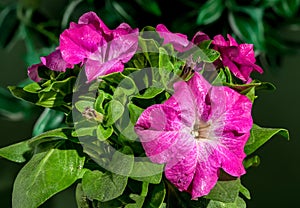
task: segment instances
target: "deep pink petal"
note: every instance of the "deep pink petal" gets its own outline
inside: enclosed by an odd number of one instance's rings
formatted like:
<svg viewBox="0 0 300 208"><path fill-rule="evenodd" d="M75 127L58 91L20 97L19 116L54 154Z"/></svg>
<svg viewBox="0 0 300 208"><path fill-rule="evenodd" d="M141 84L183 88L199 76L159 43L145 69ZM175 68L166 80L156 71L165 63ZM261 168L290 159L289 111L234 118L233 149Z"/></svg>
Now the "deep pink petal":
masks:
<svg viewBox="0 0 300 208"><path fill-rule="evenodd" d="M216 35L215 37L214 35L213 42L212 43L217 46L228 46L228 43L227 42L222 35Z"/></svg>
<svg viewBox="0 0 300 208"><path fill-rule="evenodd" d="M197 117L197 105L195 102L195 98L189 86L186 82L182 81L181 81L174 84L174 94L166 101L165 101L164 105L170 106L174 109L180 114L181 122L186 126L192 128L194 124Z"/></svg>
<svg viewBox="0 0 300 208"><path fill-rule="evenodd" d="M30 79L36 82L42 81L41 80L41 79L38 75L38 69L41 65L42 66L44 65L41 63L32 65L30 67L29 66L27 72Z"/></svg>
<svg viewBox="0 0 300 208"><path fill-rule="evenodd" d="M213 145L207 142L203 142L199 141L197 145L197 150L198 154L197 157L197 161L194 178L188 189L188 192L192 195L192 199L197 199L197 198L208 194L215 185L217 183L219 172L219 168L218 159L217 155L213 154Z"/></svg>
<svg viewBox="0 0 300 208"><path fill-rule="evenodd" d="M204 41L209 40L210 40L209 36L206 34L200 31L198 32L194 35L194 36L192 40L193 43L197 45L198 44Z"/></svg>
<svg viewBox="0 0 300 208"><path fill-rule="evenodd" d="M187 82L189 87L192 92L194 98L194 102L197 107L197 114L207 118L210 116L210 107L211 106L207 105L208 99L207 101L207 96L210 90L211 86L203 77L202 75L201 75L197 72L195 72L193 77Z"/></svg>
<svg viewBox="0 0 300 208"><path fill-rule="evenodd" d="M136 52L138 44L138 31L134 29L134 33L129 34L121 36L108 43L101 46L93 53L88 56L85 67L87 78L89 82L95 79L100 76L115 72L119 72L123 71L124 67L124 63L128 62Z"/></svg>
<svg viewBox="0 0 300 208"><path fill-rule="evenodd" d="M186 51L189 44L190 43L186 35L185 35L178 33L173 33L168 30L165 25L161 24L159 24L158 26L157 24L156 30L159 34L164 40L163 44L166 44L171 43L176 50L180 52L182 52Z"/></svg>
<svg viewBox="0 0 300 208"><path fill-rule="evenodd" d="M103 31L104 33L109 34L111 31L97 15L95 12L87 12L80 17L78 21L78 24L87 25L93 25L95 29L101 32Z"/></svg>
<svg viewBox="0 0 300 208"><path fill-rule="evenodd" d="M229 34L227 34L227 37L229 41L229 46L238 46L238 44L234 38Z"/></svg>
<svg viewBox="0 0 300 208"><path fill-rule="evenodd" d="M68 63L62 58L60 50L55 50L55 51L51 53L47 56L43 57L41 57L41 61L43 64L44 65L50 69L56 71L63 72L67 69L65 68L73 68L73 65Z"/></svg>
<svg viewBox="0 0 300 208"><path fill-rule="evenodd" d="M176 157L172 157L171 155L172 160L168 162L165 168L165 174L167 179L171 182L181 191L187 191L194 177L194 175L196 170L197 160L197 151L196 142L194 138L190 138L180 137L177 141L176 148L177 146L176 153Z"/></svg>
<svg viewBox="0 0 300 208"><path fill-rule="evenodd" d="M84 61L90 54L95 52L99 46L104 45L102 44L106 43L105 39L94 29L91 26L87 25L83 25L83 26L76 28L68 29L63 32L60 36L60 48L63 59L68 63L73 64L77 64Z"/></svg>

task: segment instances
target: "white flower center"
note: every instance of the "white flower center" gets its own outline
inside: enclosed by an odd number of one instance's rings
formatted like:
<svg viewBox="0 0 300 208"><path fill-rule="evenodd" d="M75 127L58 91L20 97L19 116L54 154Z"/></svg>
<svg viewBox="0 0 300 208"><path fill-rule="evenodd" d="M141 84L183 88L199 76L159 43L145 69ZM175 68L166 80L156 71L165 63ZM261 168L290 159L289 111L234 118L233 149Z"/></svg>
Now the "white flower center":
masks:
<svg viewBox="0 0 300 208"><path fill-rule="evenodd" d="M192 136L196 139L208 139L210 134L210 130L211 130L210 128L211 124L209 123L205 123L207 122L199 121L201 122L196 122L196 124L194 126L193 130L191 132Z"/></svg>

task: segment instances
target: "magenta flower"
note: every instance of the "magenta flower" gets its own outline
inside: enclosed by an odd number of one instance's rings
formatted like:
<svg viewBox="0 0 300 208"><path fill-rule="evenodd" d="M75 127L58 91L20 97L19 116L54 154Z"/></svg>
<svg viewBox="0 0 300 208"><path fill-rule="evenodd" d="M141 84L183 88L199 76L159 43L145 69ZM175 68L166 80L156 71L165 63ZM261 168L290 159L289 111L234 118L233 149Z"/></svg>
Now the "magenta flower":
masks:
<svg viewBox="0 0 300 208"><path fill-rule="evenodd" d="M228 34L227 36L228 40L227 42L223 36L219 35L215 36L213 40L214 49L220 52L221 56L221 60L223 65L228 67L231 72L238 78L247 83L251 82L250 75L252 71L256 71L260 73L264 73L263 72L262 68L255 64L256 60L253 48L253 44L238 44L234 38Z"/></svg>
<svg viewBox="0 0 300 208"><path fill-rule="evenodd" d="M55 50L55 51L51 53L47 56L39 58L41 59L41 62L33 65L28 68L28 75L33 81L37 82L41 81L41 79L38 75L38 68L42 66L45 66L50 69L54 71L63 72L67 69L65 68L73 68L73 64L68 63L62 58L60 50Z"/></svg>
<svg viewBox="0 0 300 208"><path fill-rule="evenodd" d="M194 46L205 40L209 40L210 39L205 33L201 32L197 32L194 36L191 43L190 41L189 41L187 36L183 34L179 33L173 33L169 31L165 25L161 24L160 24L156 26L156 31L159 33L160 37L164 39L164 40L163 44L167 44L169 43L173 45L174 49L180 52L184 52L190 49Z"/></svg>
<svg viewBox="0 0 300 208"><path fill-rule="evenodd" d="M138 42L138 29L133 29L128 25L124 23L120 25L114 30L110 30L94 12L88 12L80 17L78 24L74 23L70 23L70 28L64 31L60 36L60 43L59 47L61 51L63 59L68 63L73 64L85 64L85 70L88 81L94 80L99 76L108 74L114 72L121 72L124 68L124 63L128 62L137 50Z"/></svg>
<svg viewBox="0 0 300 208"><path fill-rule="evenodd" d="M174 94L165 103L153 105L147 108L141 115L136 123L135 130L141 141L146 154L150 159L154 163L166 164L165 169L166 178L176 186L179 190L188 192L192 195L192 199L207 195L217 182L220 169L222 169L229 174L236 177L242 176L245 172L242 162L245 157L244 146L250 135L250 130L252 126L252 120L251 113L252 103L248 98L227 87L219 86L211 86L199 73L195 73L193 77L187 82L180 81L174 84Z"/></svg>

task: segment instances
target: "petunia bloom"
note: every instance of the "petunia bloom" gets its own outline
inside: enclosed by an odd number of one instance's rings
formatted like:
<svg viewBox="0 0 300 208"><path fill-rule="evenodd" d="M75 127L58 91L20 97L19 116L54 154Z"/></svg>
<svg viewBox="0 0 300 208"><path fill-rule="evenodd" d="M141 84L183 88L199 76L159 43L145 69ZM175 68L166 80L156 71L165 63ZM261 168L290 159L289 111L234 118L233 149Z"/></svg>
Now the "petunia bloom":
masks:
<svg viewBox="0 0 300 208"><path fill-rule="evenodd" d="M138 29L133 29L127 24L123 23L114 30L110 30L94 12L88 12L81 16L77 24L75 23L70 23L70 28L64 31L60 36L60 43L59 47L61 51L63 59L68 63L73 64L85 64L85 71L89 82L95 79L99 76L108 74L114 72L121 72L124 68L124 63L128 62L137 50L138 42Z"/></svg>
<svg viewBox="0 0 300 208"><path fill-rule="evenodd" d="M162 104L156 104L149 107L141 114L135 126L135 130L141 141L146 154L153 163L165 164L165 177L181 191L189 192L194 200L208 194L215 185L218 179L220 169L237 178L245 173L242 162L245 157L244 146L250 135L250 130L253 124L251 113L252 103L248 98L227 87L210 85L199 73L195 72L194 76L187 82L182 81L174 83L174 93L167 101Z"/></svg>
<svg viewBox="0 0 300 208"><path fill-rule="evenodd" d="M256 60L253 48L253 44L238 44L234 38L228 34L227 36L228 40L227 42L223 36L219 35L215 36L213 40L214 49L219 51L221 55L221 59L223 66L227 66L232 73L238 78L247 83L251 82L250 75L252 71L256 71L260 73L264 73L263 72L262 68L255 64Z"/></svg>

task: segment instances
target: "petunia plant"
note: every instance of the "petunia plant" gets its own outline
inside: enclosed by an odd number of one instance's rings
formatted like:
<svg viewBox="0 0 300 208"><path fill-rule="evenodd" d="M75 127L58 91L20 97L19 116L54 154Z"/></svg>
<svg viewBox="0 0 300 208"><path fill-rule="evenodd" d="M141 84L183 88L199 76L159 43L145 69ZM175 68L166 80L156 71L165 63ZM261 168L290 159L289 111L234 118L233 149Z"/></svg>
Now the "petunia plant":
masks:
<svg viewBox="0 0 300 208"><path fill-rule="evenodd" d="M242 177L246 174L248 169L259 164L259 158L255 151L277 133L289 139L288 131L280 128L263 128L256 124L252 117L252 108L259 90L271 90L275 88L272 84L250 78L253 71L263 73L263 69L257 65L252 44L243 43L239 44L232 36L227 35L228 41L221 34L212 38L199 30L190 41L186 35L169 31L165 25L160 24L155 27L134 28L124 23L113 29L109 29L101 19L93 12L82 14L77 23L71 22L69 28L60 33L59 44L48 56L41 57L40 62L28 67L28 75L32 81L23 87L14 86L8 87L13 95L45 109L34 128L34 137L0 149L0 156L12 161L25 164L16 177L12 197L12 204L14 208L38 207L51 197L72 185L76 185L76 201L79 207L119 207L132 208L195 207L204 208L229 207L243 208L250 199L250 191L242 185ZM54 118L59 120L53 123Z"/></svg>

